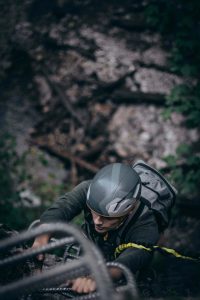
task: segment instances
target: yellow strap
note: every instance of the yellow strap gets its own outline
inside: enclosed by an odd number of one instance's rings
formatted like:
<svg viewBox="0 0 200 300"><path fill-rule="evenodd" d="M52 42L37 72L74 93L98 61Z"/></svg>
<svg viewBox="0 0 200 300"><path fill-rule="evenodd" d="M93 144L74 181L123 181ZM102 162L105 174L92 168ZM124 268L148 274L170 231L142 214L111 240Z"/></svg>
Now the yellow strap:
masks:
<svg viewBox="0 0 200 300"><path fill-rule="evenodd" d="M126 244L122 244L118 246L115 250L115 255L116 257L118 253L119 254L126 249L130 248L134 248L141 249L148 251L152 251L152 249L150 248L145 247L145 246L134 243L128 243Z"/></svg>
<svg viewBox="0 0 200 300"><path fill-rule="evenodd" d="M149 248L139 244L133 243L128 243L126 244L122 244L118 246L115 250L115 254L114 252L115 257L116 257L122 252L126 249L131 248L142 249L150 252L154 250L161 250L166 253L169 254L170 254L178 258L183 259L196 261L200 261L200 258L195 258L187 256L185 256L179 253L173 249L167 248L165 247L153 246L150 248L149 246Z"/></svg>
<svg viewBox="0 0 200 300"><path fill-rule="evenodd" d="M157 248L159 250L160 249L165 252L174 256L178 258L189 260L191 260L198 261L199 259L200 258L195 258L187 256L185 256L179 253L173 249L168 248L164 247L155 246L153 247L156 251Z"/></svg>

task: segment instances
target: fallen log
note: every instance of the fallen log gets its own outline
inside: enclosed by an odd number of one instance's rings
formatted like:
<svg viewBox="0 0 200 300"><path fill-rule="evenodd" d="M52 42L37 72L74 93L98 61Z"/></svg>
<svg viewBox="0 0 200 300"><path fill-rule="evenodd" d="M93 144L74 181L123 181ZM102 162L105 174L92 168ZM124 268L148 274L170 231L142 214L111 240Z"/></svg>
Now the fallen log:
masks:
<svg viewBox="0 0 200 300"><path fill-rule="evenodd" d="M107 142L106 138L105 138L102 136L101 136L95 140L92 144L90 148L88 150L84 150L84 151L80 153L79 157L86 159L86 158L90 158L98 154L99 153L101 153L105 147L105 146Z"/></svg>
<svg viewBox="0 0 200 300"><path fill-rule="evenodd" d="M57 94L60 100L64 106L70 114L78 123L80 125L84 127L85 127L85 125L83 121L80 116L76 113L72 105L68 100L61 88L58 84L50 79L49 74L47 67L43 66L41 69L42 72L49 85L53 91Z"/></svg>
<svg viewBox="0 0 200 300"><path fill-rule="evenodd" d="M33 139L32 138L31 143L46 151L50 154L57 157L62 160L69 160L72 165L74 164L78 165L83 168L93 173L96 173L98 170L98 168L94 165L82 159L75 156L71 153L62 148L60 145L51 145L53 144L49 143L48 138L40 137L41 138Z"/></svg>
<svg viewBox="0 0 200 300"><path fill-rule="evenodd" d="M157 71L173 74L175 74L174 72L170 71L169 67L161 65L160 65L153 63L145 63L141 61L137 61L134 63L136 63L138 68L153 69Z"/></svg>
<svg viewBox="0 0 200 300"><path fill-rule="evenodd" d="M140 32L146 30L147 28L146 20L145 19L144 14L138 13L131 15L131 18L121 18L114 17L110 20L110 24L113 26L114 26L127 30Z"/></svg>
<svg viewBox="0 0 200 300"><path fill-rule="evenodd" d="M110 97L110 98L114 103L121 104L119 103L123 104L125 103L132 104L136 103L139 104L153 104L157 106L165 106L166 104L166 96L165 94L157 93L146 93L138 91L131 91L124 89L119 89L121 90L116 90Z"/></svg>

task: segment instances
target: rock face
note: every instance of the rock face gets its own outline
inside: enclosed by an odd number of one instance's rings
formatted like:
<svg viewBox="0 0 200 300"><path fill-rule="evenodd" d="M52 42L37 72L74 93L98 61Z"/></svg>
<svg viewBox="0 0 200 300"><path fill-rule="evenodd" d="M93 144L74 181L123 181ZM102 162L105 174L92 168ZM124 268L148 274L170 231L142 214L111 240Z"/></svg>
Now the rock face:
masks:
<svg viewBox="0 0 200 300"><path fill-rule="evenodd" d="M17 150L20 154L27 153L27 168L31 176L31 181L19 188L30 190L37 195L37 188L47 181L51 185L70 181L74 184L86 177L86 171L88 177L104 164L110 162L129 159L143 159L158 168L165 166L164 157L175 153L177 146L181 143L191 143L198 140L198 133L194 130L189 130L184 127L184 118L176 113L172 114L170 119L166 120L162 117L164 111L165 97L175 85L184 82L184 79L171 72L168 63L169 52L163 48L160 36L156 33L152 32L146 27L143 14L146 3L137 1L131 4L128 0L122 4L111 2L102 1L97 11L95 4L90 1L75 1L69 5L69 1L55 1L53 6L45 2L41 3L35 0L27 2L13 29L11 48L14 54L9 53L11 68L8 83L4 91L5 104L0 105L0 122L1 128L8 131L16 137L17 145ZM40 138L43 149L47 144L47 140L56 147L47 150L67 162L71 172L66 172L64 164L38 148L38 144L34 145L34 135ZM36 17L35 11L41 11Z"/></svg>
<svg viewBox="0 0 200 300"><path fill-rule="evenodd" d="M183 116L176 113L173 113L170 119L165 120L163 114L163 109L152 106L148 106L143 105L131 107L122 105L122 106L118 108L109 124L109 130L110 148L115 151L122 158L131 157L134 159L142 159L151 163L158 168L166 167L163 158L169 155L175 155L176 149L180 143L188 143L198 141L198 132L195 130L187 130L182 124L184 119Z"/></svg>
<svg viewBox="0 0 200 300"><path fill-rule="evenodd" d="M159 167L164 166L163 156L174 154L178 143L188 143L198 140L197 132L184 128L183 117L176 114L166 121L162 117L163 109L153 104L155 95L160 95L161 99L160 104L164 103L164 98L176 84L182 83L184 79L171 72L168 63L169 54L162 46L160 35L148 31L141 13L145 6L144 2L132 4L126 2L122 5L112 3L108 4L102 3L98 10L90 2L74 3L73 9L74 13L69 9L67 1L55 2L55 7L47 4L43 5L36 1L30 1L29 8L30 15L16 25L12 40L14 45L18 50L26 52L34 60L32 64L33 72L27 93L22 95L19 88L9 95L9 104L6 109L2 107L2 125L17 137L17 149L21 152L29 147L30 132L34 131L36 127L39 134L46 132L51 133L56 144L61 142L59 138L62 134L62 147L70 147L74 154L80 156L80 149L87 149L87 133L80 126L89 127L95 136L101 135L106 136L106 142L109 150L116 152L117 156L123 159L127 157L142 158ZM96 116L104 117L104 124L102 133L93 123L99 123ZM109 116L104 115L105 107L101 106L101 102L114 108L109 110ZM32 15L38 4L41 12L34 20ZM101 158L95 157L99 166L104 163ZM30 92L34 94L36 102L30 101ZM62 14L56 18L52 9ZM79 8L85 7L84 13L80 14ZM125 106L126 97L128 97L129 106ZM74 141L70 143L72 137L70 132L74 132L73 137ZM148 97L147 102L143 103L144 97ZM135 96L139 105L134 104ZM24 67L22 63L20 67L22 71ZM95 112L98 104L99 110ZM36 107L40 109L39 113Z"/></svg>

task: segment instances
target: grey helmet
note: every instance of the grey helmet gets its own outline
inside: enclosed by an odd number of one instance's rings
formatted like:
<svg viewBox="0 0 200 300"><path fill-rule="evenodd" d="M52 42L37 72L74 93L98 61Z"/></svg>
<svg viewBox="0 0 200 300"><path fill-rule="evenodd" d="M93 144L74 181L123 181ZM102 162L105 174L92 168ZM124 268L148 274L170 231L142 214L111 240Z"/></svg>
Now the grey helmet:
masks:
<svg viewBox="0 0 200 300"><path fill-rule="evenodd" d="M108 165L99 170L93 179L89 187L87 195L87 200L86 202L89 208L98 214L107 217L120 217L125 215L129 212L136 202L140 198L141 188L141 184L140 177L132 167L121 163L114 163Z"/></svg>

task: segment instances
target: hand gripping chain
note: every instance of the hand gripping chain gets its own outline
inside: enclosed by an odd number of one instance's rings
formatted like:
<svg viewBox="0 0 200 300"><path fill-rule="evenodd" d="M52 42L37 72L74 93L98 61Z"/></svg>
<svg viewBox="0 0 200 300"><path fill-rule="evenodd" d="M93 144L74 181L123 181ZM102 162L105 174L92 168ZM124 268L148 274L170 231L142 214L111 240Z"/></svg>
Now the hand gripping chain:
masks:
<svg viewBox="0 0 200 300"><path fill-rule="evenodd" d="M123 265L119 263L111 262L107 262L106 265L108 268L111 267L115 267L120 268L122 272L126 283L122 285L118 285L116 288L117 293L118 293L118 298L116 294L114 299L117 300L123 300L125 296L126 297L129 297L125 299L138 299L138 292L137 290L135 281L132 274L131 274L130 270ZM49 294L60 294L64 295L68 298L73 298L73 300L85 300L96 299L100 299L100 295L99 292L94 292L87 295L84 295L78 296L76 292L75 294L70 288L64 287L56 288L43 288L40 292L40 293Z"/></svg>
<svg viewBox="0 0 200 300"><path fill-rule="evenodd" d="M117 300L122 299L115 289L112 281L109 275L106 265L102 256L95 246L81 234L81 232L73 226L68 224L56 223L58 224L50 224L43 227L34 228L29 231L23 232L16 236L12 237L0 242L0 252L9 250L9 249L36 237L43 234L52 233L56 234L61 233L67 236L39 248L33 249L29 249L19 254L15 254L11 257L5 258L0 261L0 271L7 266L13 266L18 263L27 261L27 260L36 256L41 253L74 243L79 244L82 251L82 255L79 259L67 261L67 263L63 263L41 273L31 276L0 286L0 299L19 299L20 295L24 299L24 297L37 292L41 294L50 293L52 294L56 293L66 297L80 300L95 299L106 300L104 299ZM56 287L67 280L92 274L97 286L97 292L90 294L79 296L66 287ZM134 299L137 294L134 281L129 271L124 266L117 265L122 269L127 282L127 286L122 288L121 291L129 289L133 298ZM115 266L111 262L108 266ZM56 286L55 288L51 286Z"/></svg>

